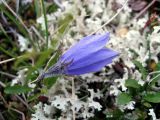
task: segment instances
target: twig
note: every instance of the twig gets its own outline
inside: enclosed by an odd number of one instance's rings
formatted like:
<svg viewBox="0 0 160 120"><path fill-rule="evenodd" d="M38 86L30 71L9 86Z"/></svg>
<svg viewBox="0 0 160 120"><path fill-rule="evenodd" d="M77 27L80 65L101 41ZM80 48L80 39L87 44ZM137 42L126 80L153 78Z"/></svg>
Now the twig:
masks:
<svg viewBox="0 0 160 120"><path fill-rule="evenodd" d="M0 61L0 64L6 63L14 60L22 57L23 56L18 56L20 57L12 58L2 61Z"/></svg>
<svg viewBox="0 0 160 120"><path fill-rule="evenodd" d="M2 74L12 78L15 78L16 76L9 73L8 73L1 71L0 70L0 74Z"/></svg>
<svg viewBox="0 0 160 120"><path fill-rule="evenodd" d="M155 79L159 77L160 77L160 74L157 75L148 82L150 83Z"/></svg>
<svg viewBox="0 0 160 120"><path fill-rule="evenodd" d="M4 12L1 12L1 16L4 23L8 25L8 22L3 13Z"/></svg>
<svg viewBox="0 0 160 120"><path fill-rule="evenodd" d="M20 18L18 15L17 17L17 15L9 6L4 0L1 0L2 2L11 12L20 22L26 30L29 34L30 33L27 27Z"/></svg>
<svg viewBox="0 0 160 120"><path fill-rule="evenodd" d="M157 0L151 0L153 1L149 3L139 14L134 17L134 19L138 19L142 14L154 4Z"/></svg>
<svg viewBox="0 0 160 120"><path fill-rule="evenodd" d="M8 106L8 104L5 99L2 95L0 91L0 97L3 102L5 105L6 106Z"/></svg>
<svg viewBox="0 0 160 120"><path fill-rule="evenodd" d="M31 28L42 41L46 41L45 40L38 31L34 26L31 26Z"/></svg>
<svg viewBox="0 0 160 120"><path fill-rule="evenodd" d="M27 31L28 35L27 35L29 39L28 39L31 43L33 46L33 48L37 48L36 47L32 39L32 37L31 33L27 27L22 20L10 7L7 3L6 1L2 0L1 1L8 9L16 18L16 20L17 18L23 27L24 27L26 33Z"/></svg>
<svg viewBox="0 0 160 120"><path fill-rule="evenodd" d="M54 3L63 10L64 10L64 7L62 5L59 0L54 0Z"/></svg>
<svg viewBox="0 0 160 120"><path fill-rule="evenodd" d="M32 38L34 34L34 32L38 36L38 39L42 40L42 42L45 42L45 40L42 37L39 32L37 31L36 28L33 26L30 27L30 30L32 34ZM40 43L39 43L39 40L36 40L37 46L38 47L39 51L42 49L40 48ZM31 31L31 30L33 30ZM34 31L32 32L32 31ZM42 43L41 43L42 44Z"/></svg>
<svg viewBox="0 0 160 120"><path fill-rule="evenodd" d="M17 95L15 95L17 99L21 101L28 109L32 111L32 110L28 104L28 103L23 100L22 98ZM5 89L6 85L2 82L0 80L0 86L4 87ZM0 95L1 97L1 93ZM2 95L2 97L3 97L3 96Z"/></svg>
<svg viewBox="0 0 160 120"><path fill-rule="evenodd" d="M0 80L0 86L5 87L7 86L2 82Z"/></svg>
<svg viewBox="0 0 160 120"><path fill-rule="evenodd" d="M0 113L0 120L5 120L1 112Z"/></svg>
<svg viewBox="0 0 160 120"><path fill-rule="evenodd" d="M17 58L10 58L12 59L3 60L5 61L0 61L0 64L6 63L12 61L16 59Z"/></svg>
<svg viewBox="0 0 160 120"><path fill-rule="evenodd" d="M75 106L74 108L75 100L75 88L74 79L72 78L71 77L72 81L72 94L73 106L72 110L73 112L73 120L77 119L76 118L75 113Z"/></svg>
<svg viewBox="0 0 160 120"><path fill-rule="evenodd" d="M25 117L24 113L16 109L12 108L10 108L11 110L16 112L22 115L22 120L26 120Z"/></svg>
<svg viewBox="0 0 160 120"><path fill-rule="evenodd" d="M23 112L22 114L22 112L18 110L13 108L8 108L22 115L22 120L25 120L25 116ZM8 104L2 95L0 91L0 97L4 103L7 108L10 106Z"/></svg>
<svg viewBox="0 0 160 120"><path fill-rule="evenodd" d="M160 73L160 71L152 71L154 72L150 72L149 75L156 74L156 73Z"/></svg>
<svg viewBox="0 0 160 120"><path fill-rule="evenodd" d="M95 31L88 35L91 35L97 32L107 25L108 24L114 19L118 16L117 15L121 14L120 13L124 8L128 2L130 0L126 0L122 7L118 10L116 14L112 17L105 23L99 28Z"/></svg>
<svg viewBox="0 0 160 120"><path fill-rule="evenodd" d="M25 106L29 109L31 109L28 104L29 103L25 102L22 98L17 95L15 95Z"/></svg>
<svg viewBox="0 0 160 120"><path fill-rule="evenodd" d="M18 15L20 1L18 0L16 0L16 12Z"/></svg>
<svg viewBox="0 0 160 120"><path fill-rule="evenodd" d="M154 91L159 92L160 91L160 87L151 86L153 87L150 88Z"/></svg>

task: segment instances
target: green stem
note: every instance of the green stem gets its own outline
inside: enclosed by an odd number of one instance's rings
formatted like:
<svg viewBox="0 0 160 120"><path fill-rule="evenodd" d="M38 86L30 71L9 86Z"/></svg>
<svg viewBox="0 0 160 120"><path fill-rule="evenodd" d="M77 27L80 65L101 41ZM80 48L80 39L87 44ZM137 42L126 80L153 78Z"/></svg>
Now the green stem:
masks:
<svg viewBox="0 0 160 120"><path fill-rule="evenodd" d="M44 16L45 23L45 27L46 39L46 48L48 48L48 25L47 20L46 11L44 3L44 0L41 0L42 8Z"/></svg>

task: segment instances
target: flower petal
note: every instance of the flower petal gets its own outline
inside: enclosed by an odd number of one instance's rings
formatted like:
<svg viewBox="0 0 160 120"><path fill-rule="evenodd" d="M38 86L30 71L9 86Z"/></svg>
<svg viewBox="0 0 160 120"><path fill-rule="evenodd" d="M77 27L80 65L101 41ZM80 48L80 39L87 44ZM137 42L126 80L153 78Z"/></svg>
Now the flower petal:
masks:
<svg viewBox="0 0 160 120"><path fill-rule="evenodd" d="M76 61L73 59L73 63L72 64L68 66L68 70L71 70L80 68L91 65L95 63L99 63L97 62L107 60L111 58L112 58L112 59L118 55L118 53L109 49L105 48L104 48L100 50L91 54L87 55L87 56L80 59Z"/></svg>
<svg viewBox="0 0 160 120"><path fill-rule="evenodd" d="M67 51L64 53L60 59L62 61L67 61L74 60L76 61L86 56L99 50L105 46L107 41L109 40L109 33L107 33L103 35L94 35L85 37L78 42L77 44L72 47Z"/></svg>
<svg viewBox="0 0 160 120"><path fill-rule="evenodd" d="M103 67L108 64L111 63L113 58L108 59L103 61L100 61L91 65L87 66L86 66L82 68L75 69L66 71L64 74L69 75L78 75L87 73L91 72L95 72L101 70L102 68Z"/></svg>

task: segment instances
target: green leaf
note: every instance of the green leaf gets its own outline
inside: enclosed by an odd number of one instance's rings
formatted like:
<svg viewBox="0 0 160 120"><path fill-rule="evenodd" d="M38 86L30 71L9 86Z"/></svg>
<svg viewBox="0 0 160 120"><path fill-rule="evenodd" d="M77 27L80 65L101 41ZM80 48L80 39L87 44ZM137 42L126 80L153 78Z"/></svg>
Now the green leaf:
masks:
<svg viewBox="0 0 160 120"><path fill-rule="evenodd" d="M131 100L131 96L129 94L125 93L122 93L118 95L117 100L118 105L124 105L130 102Z"/></svg>
<svg viewBox="0 0 160 120"><path fill-rule="evenodd" d="M48 89L52 87L56 82L58 78L59 77L51 77L49 78L45 78L43 81L45 85L45 87L46 85Z"/></svg>
<svg viewBox="0 0 160 120"><path fill-rule="evenodd" d="M36 0L34 0L34 10L36 14L36 18L39 18L41 15L41 6L40 1Z"/></svg>
<svg viewBox="0 0 160 120"><path fill-rule="evenodd" d="M41 0L42 9L44 17L45 28L45 32L46 42L46 47L48 50L48 38L49 34L48 29L48 25L47 14L46 16L47 12L46 14L45 1L43 0Z"/></svg>
<svg viewBox="0 0 160 120"><path fill-rule="evenodd" d="M140 86L136 80L132 79L129 79L125 81L125 86L128 87L136 88L140 88Z"/></svg>
<svg viewBox="0 0 160 120"><path fill-rule="evenodd" d="M7 42L8 42L12 44L12 45L16 45L12 40L8 34L6 32L2 25L0 25L0 36L2 32L2 36L3 34L7 39L6 38Z"/></svg>
<svg viewBox="0 0 160 120"><path fill-rule="evenodd" d="M136 107L134 111L134 114L132 114L136 116L134 120L145 120L147 115L145 106L143 109L140 107ZM130 119L129 118L129 120L130 120Z"/></svg>
<svg viewBox="0 0 160 120"><path fill-rule="evenodd" d="M51 60L50 58L50 62L48 64L48 68L55 64L60 56L61 54L60 55L61 51L59 50L57 51L53 54L54 56Z"/></svg>
<svg viewBox="0 0 160 120"><path fill-rule="evenodd" d="M4 49L5 48L0 47L0 51L4 53L9 56L14 57L16 57L11 53L12 52Z"/></svg>
<svg viewBox="0 0 160 120"><path fill-rule="evenodd" d="M145 80L147 76L147 70L143 67L142 63L141 63L138 61L134 60L133 63L134 63L136 67L138 67L139 70L142 75L142 79Z"/></svg>
<svg viewBox="0 0 160 120"><path fill-rule="evenodd" d="M42 67L44 64L44 62L45 64L51 55L51 53L55 52L51 49L49 49L45 51L40 53L40 55L39 55L35 64L35 67L38 68Z"/></svg>
<svg viewBox="0 0 160 120"><path fill-rule="evenodd" d="M144 100L145 100L149 102L156 103L160 103L160 92L155 92L157 93L148 93L144 96Z"/></svg>
<svg viewBox="0 0 160 120"><path fill-rule="evenodd" d="M123 112L120 110L115 108L113 111L107 111L106 114L106 120L124 120L124 112ZM98 119L97 118L97 120L98 120Z"/></svg>
<svg viewBox="0 0 160 120"><path fill-rule="evenodd" d="M156 66L156 71L160 71L160 62L158 62Z"/></svg>
<svg viewBox="0 0 160 120"><path fill-rule="evenodd" d="M34 94L28 97L27 100L29 102L33 101L34 100L38 99L39 96L43 94L41 93L36 93L38 94Z"/></svg>
<svg viewBox="0 0 160 120"><path fill-rule="evenodd" d="M28 63L28 59L29 61L30 59L35 57L36 55L37 57L37 53L34 51L30 52L27 52L21 55L22 56L17 59L16 60L14 63L14 68L18 68L23 62L23 67L25 65L29 65ZM27 64L25 64L26 62ZM32 65L30 65L30 66L31 66Z"/></svg>
<svg viewBox="0 0 160 120"><path fill-rule="evenodd" d="M143 105L148 108L151 108L152 106L150 103L146 102L144 102Z"/></svg>
<svg viewBox="0 0 160 120"><path fill-rule="evenodd" d="M52 49L48 49L44 51L37 54L35 54L35 65L31 67L30 68L27 75L27 79L28 79L32 76L34 71L40 68L43 68L45 65L45 63L46 65L49 59L50 56L51 58L51 55L54 51ZM57 52L53 53L56 54L56 53Z"/></svg>
<svg viewBox="0 0 160 120"><path fill-rule="evenodd" d="M5 87L4 93L5 92L7 94L13 94L26 93L31 91L32 89L27 86L17 85L13 86L9 86Z"/></svg>
<svg viewBox="0 0 160 120"><path fill-rule="evenodd" d="M154 82L157 82L160 78L160 73L155 73L155 75L154 73L152 78L153 80L151 82L152 85L156 83ZM160 71L160 63L159 61L156 65L156 70L154 71Z"/></svg>
<svg viewBox="0 0 160 120"><path fill-rule="evenodd" d="M59 36L63 35L66 30L70 24L73 19L73 16L70 14L66 14L65 18L64 19L60 19L58 23L58 29L59 27L58 33L59 31Z"/></svg>
<svg viewBox="0 0 160 120"><path fill-rule="evenodd" d="M129 51L134 54L134 58L137 58L139 55L135 50L130 48Z"/></svg>
<svg viewBox="0 0 160 120"><path fill-rule="evenodd" d="M48 6L47 6L46 10L47 8L47 13L49 14L55 12L57 12L55 11L59 8L56 4L52 4Z"/></svg>

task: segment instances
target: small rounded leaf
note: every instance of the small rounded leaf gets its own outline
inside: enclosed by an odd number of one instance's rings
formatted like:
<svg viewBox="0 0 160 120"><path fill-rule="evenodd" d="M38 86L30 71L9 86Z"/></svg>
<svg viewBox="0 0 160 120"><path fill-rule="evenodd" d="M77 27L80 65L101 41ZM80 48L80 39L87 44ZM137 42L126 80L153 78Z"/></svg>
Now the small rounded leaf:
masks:
<svg viewBox="0 0 160 120"><path fill-rule="evenodd" d="M31 91L32 89L27 86L16 85L14 86L9 86L5 87L4 93L5 92L7 94L13 94L26 93Z"/></svg>

